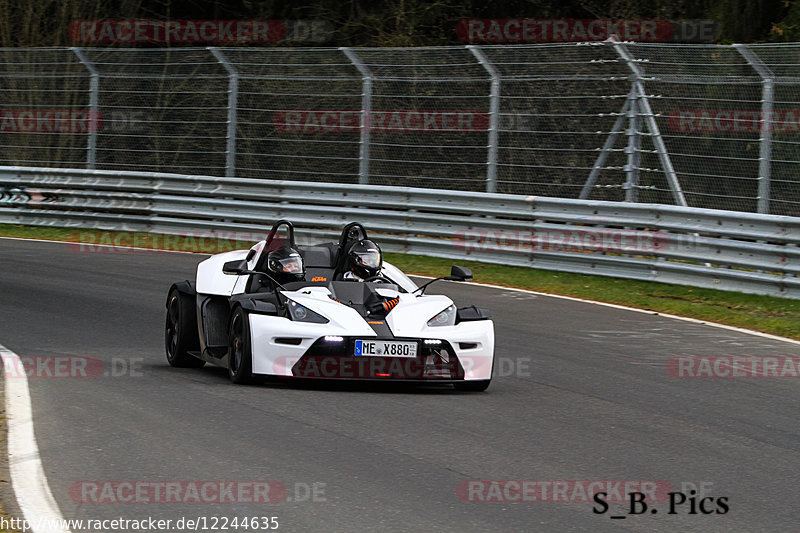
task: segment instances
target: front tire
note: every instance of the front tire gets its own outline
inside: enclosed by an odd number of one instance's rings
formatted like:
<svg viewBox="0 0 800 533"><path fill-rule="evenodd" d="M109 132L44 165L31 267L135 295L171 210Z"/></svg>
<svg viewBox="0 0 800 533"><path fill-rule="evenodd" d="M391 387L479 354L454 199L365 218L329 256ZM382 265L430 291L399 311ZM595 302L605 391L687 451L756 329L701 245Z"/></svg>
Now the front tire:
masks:
<svg viewBox="0 0 800 533"><path fill-rule="evenodd" d="M205 365L204 361L188 353L191 350L199 350L199 341L194 308L191 298L181 293L177 289L173 289L170 293L167 303L167 310L165 328L165 348L167 360L171 366L183 368L199 368Z"/></svg>
<svg viewBox="0 0 800 533"><path fill-rule="evenodd" d="M230 323L229 338L229 346L228 369L229 377L234 384L244 384L252 382L253 378L252 373L252 353L250 339L249 317L243 309L237 308L232 316Z"/></svg>
<svg viewBox="0 0 800 533"><path fill-rule="evenodd" d="M488 389L488 388L491 383L491 379L487 380L478 380L458 382L454 384L456 390L461 391L482 392Z"/></svg>

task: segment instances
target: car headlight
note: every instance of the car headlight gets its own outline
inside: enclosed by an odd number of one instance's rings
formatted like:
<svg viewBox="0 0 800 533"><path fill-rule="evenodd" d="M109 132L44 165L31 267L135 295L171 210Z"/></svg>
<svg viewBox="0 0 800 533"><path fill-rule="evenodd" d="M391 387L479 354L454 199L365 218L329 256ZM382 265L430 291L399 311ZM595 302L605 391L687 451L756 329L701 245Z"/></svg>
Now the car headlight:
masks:
<svg viewBox="0 0 800 533"><path fill-rule="evenodd" d="M317 313L298 303L293 300L288 300L288 308L290 316L293 321L324 324L329 322L329 320Z"/></svg>
<svg viewBox="0 0 800 533"><path fill-rule="evenodd" d="M455 325L456 315L456 309L455 305L452 305L447 308L429 320L426 324L430 327L447 326L451 326Z"/></svg>

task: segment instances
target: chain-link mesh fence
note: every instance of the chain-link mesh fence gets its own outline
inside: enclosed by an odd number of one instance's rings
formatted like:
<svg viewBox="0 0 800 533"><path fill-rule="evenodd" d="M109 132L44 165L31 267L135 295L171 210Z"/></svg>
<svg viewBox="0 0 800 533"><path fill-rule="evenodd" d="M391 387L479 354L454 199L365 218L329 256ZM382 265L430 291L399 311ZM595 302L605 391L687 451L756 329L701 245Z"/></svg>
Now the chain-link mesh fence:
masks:
<svg viewBox="0 0 800 533"><path fill-rule="evenodd" d="M680 204L689 206L800 215L800 45L679 45L607 42L423 48L272 48L0 49L0 164L156 171L258 178L408 186L574 198Z"/></svg>

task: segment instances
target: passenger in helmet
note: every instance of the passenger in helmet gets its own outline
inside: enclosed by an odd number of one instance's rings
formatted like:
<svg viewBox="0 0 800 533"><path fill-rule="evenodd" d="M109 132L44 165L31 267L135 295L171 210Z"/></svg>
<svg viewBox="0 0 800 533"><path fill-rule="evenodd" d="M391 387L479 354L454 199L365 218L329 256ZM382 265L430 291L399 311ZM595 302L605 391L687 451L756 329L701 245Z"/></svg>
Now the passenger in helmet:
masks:
<svg viewBox="0 0 800 533"><path fill-rule="evenodd" d="M365 238L354 243L349 249L347 255L347 261L344 274L342 279L349 279L358 281L362 281L379 274L382 266L382 256L379 246L372 241Z"/></svg>
<svg viewBox="0 0 800 533"><path fill-rule="evenodd" d="M267 259L267 269L270 276L275 279L278 283L283 284L290 282L303 280L305 273L303 261L298 251L290 246L286 245L276 250L269 252Z"/></svg>

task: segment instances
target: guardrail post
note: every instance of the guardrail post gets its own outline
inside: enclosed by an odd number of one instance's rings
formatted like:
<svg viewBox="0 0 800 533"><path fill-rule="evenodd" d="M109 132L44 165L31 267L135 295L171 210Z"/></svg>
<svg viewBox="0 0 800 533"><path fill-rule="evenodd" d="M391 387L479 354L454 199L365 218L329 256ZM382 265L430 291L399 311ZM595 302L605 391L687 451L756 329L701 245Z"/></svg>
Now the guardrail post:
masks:
<svg viewBox="0 0 800 533"><path fill-rule="evenodd" d="M760 125L760 143L757 212L769 214L769 209L771 181L771 174L773 114L775 75L767 66L750 48L743 44L733 44L734 48L743 56L748 63L759 75L762 79L762 93Z"/></svg>
<svg viewBox="0 0 800 533"><path fill-rule="evenodd" d="M91 62L85 55L81 49L76 47L71 47L70 50L74 53L90 74L89 113L87 151L87 169L95 169L96 163L97 139L97 131L100 125L99 104L99 72Z"/></svg>
<svg viewBox="0 0 800 533"><path fill-rule="evenodd" d="M370 70L357 54L347 47L340 47L340 49L356 68L362 76L362 96L360 124L360 145L359 168L359 184L368 184L369 180L371 113L371 106L373 77Z"/></svg>
<svg viewBox="0 0 800 533"><path fill-rule="evenodd" d="M653 139L653 143L674 198L677 205L688 206L681 187L656 121L642 82L644 74L638 62L632 56L623 43L617 40L615 35L609 40L617 53L624 61L632 73L632 85L637 98L638 108Z"/></svg>
<svg viewBox="0 0 800 533"><path fill-rule="evenodd" d="M490 97L488 149L487 164L486 192L491 193L496 192L497 180L497 167L499 140L500 99L501 93L500 76L496 68L492 64L480 48L474 45L466 45L467 49L473 54L481 65L487 72L491 78Z"/></svg>
<svg viewBox="0 0 800 533"><path fill-rule="evenodd" d="M238 87L239 73L235 66L226 58L220 49L213 47L207 47L210 52L225 69L229 75L228 102L227 128L226 139L226 177L235 177L236 171L236 141L237 119Z"/></svg>

